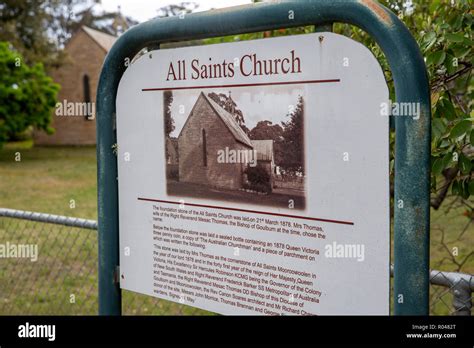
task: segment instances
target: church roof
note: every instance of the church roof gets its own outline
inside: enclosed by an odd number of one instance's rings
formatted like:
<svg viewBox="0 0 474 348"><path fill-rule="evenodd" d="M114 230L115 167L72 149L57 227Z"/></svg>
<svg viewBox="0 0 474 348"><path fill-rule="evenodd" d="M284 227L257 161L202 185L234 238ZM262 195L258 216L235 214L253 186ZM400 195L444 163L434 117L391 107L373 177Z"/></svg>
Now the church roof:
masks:
<svg viewBox="0 0 474 348"><path fill-rule="evenodd" d="M243 144L253 148L252 142L247 135L238 124L235 119L235 117L225 110L219 105L206 95L205 93L201 92L200 97L202 96L208 101L212 108L221 119L237 141L241 142Z"/></svg>
<svg viewBox="0 0 474 348"><path fill-rule="evenodd" d="M100 46L107 52L110 50L117 39L117 37L108 34L88 27L86 26L82 26L82 30L83 30Z"/></svg>

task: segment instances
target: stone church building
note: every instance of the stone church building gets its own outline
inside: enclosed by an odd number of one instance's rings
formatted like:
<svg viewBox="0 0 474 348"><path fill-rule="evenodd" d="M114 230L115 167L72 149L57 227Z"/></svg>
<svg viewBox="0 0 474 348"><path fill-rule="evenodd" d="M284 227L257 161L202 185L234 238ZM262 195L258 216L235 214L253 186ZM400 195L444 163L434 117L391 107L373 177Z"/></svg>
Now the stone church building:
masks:
<svg viewBox="0 0 474 348"><path fill-rule="evenodd" d="M234 116L219 105L206 94L201 92L186 121L178 137L179 169L179 181L201 184L208 186L230 189L241 189L244 185L244 172L248 164L243 162L234 163L230 162L223 163L219 161L218 151L229 150L254 152L256 146L238 124ZM265 159L259 154L260 159L273 162L273 156L268 154L274 150L268 142L259 144L258 148L267 150Z"/></svg>
<svg viewBox="0 0 474 348"><path fill-rule="evenodd" d="M101 67L106 55L116 40L114 36L83 26L73 36L66 45L65 50L67 54L66 62L59 68L50 72L53 80L61 85L61 89L58 95L58 101L63 104L63 108L67 111L67 103L72 103L76 105L93 102L95 106L96 91ZM33 136L36 145L96 145L96 122L94 114L90 115L81 112L81 107L75 107L76 115L59 116L52 114L52 126L55 130L55 134L49 135L42 131L35 131Z"/></svg>
<svg viewBox="0 0 474 348"><path fill-rule="evenodd" d="M251 141L235 120L233 116L202 92L201 92L184 125L178 138L179 162L179 181L233 189L240 189L243 185L243 175L247 164L241 163L218 163L218 151L227 148L235 150L254 150Z"/></svg>

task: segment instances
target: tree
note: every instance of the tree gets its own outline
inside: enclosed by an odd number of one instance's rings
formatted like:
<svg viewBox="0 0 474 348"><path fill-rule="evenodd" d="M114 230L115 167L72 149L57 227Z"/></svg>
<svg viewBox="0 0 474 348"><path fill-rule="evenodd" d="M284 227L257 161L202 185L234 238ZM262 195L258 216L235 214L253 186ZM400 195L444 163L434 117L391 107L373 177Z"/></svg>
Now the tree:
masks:
<svg viewBox="0 0 474 348"><path fill-rule="evenodd" d="M42 61L48 66L59 59L60 54L53 39L48 36L48 26L51 22L51 16L49 12L49 8L50 1L46 0L31 1L29 0L5 0L0 7L0 41L8 41L21 53L26 63L30 64Z"/></svg>
<svg viewBox="0 0 474 348"><path fill-rule="evenodd" d="M278 124L273 124L271 121L266 120L262 121L259 121L255 127L248 133L250 140L273 140L274 148L274 160L276 165L281 166L284 164L284 154L283 135L284 129Z"/></svg>
<svg viewBox="0 0 474 348"><path fill-rule="evenodd" d="M474 167L474 150L472 146L474 137L472 111L474 88L472 77L473 49L472 27L474 23L468 0L451 1L447 0L419 0L413 3L401 0L383 0L382 3L396 13L410 30L416 39L425 59L430 81L432 108L432 175L431 179L432 197L431 204L435 209L439 208L449 192L467 200L474 192L474 184L472 172ZM396 99L389 66L381 50L366 33L355 27L336 25L336 30L363 43L371 49L384 70L389 86L392 100ZM391 158L392 164L394 159L393 146L395 139L391 134Z"/></svg>
<svg viewBox="0 0 474 348"><path fill-rule="evenodd" d="M178 16L182 17L198 8L198 4L194 2L179 2L181 3L167 5L162 7L158 9L156 18L170 17L174 16ZM159 48L171 48L191 46L201 45L204 42L200 39L193 40L162 43Z"/></svg>
<svg viewBox="0 0 474 348"><path fill-rule="evenodd" d="M271 121L265 120L263 121L259 121L255 127L249 132L250 139L255 140L264 140L271 139L275 141L281 141L283 133L283 128L278 124L273 124Z"/></svg>
<svg viewBox="0 0 474 348"><path fill-rule="evenodd" d="M97 11L97 5L101 0L4 0L0 7L0 41L8 41L21 53L28 64L43 62L46 68L57 67L62 63L65 56L62 49L74 32L84 25L106 32L112 35L118 35L129 27L138 23L129 17L123 17L120 11L112 12Z"/></svg>
<svg viewBox="0 0 474 348"><path fill-rule="evenodd" d="M174 120L171 113L171 105L173 101L173 95L171 90L167 90L163 92L163 93L164 121L165 134L168 138L170 135L174 130L175 129Z"/></svg>
<svg viewBox="0 0 474 348"><path fill-rule="evenodd" d="M222 93L218 94L212 92L208 94L211 99L232 115L237 123L247 135L249 133L249 129L246 127L243 113L237 106L235 102L232 98L229 91L229 96Z"/></svg>
<svg viewBox="0 0 474 348"><path fill-rule="evenodd" d="M304 139L304 101L302 96L299 96L297 105L289 115L290 120L282 123L284 128L282 145L283 153L283 159L280 165L284 170L294 174L295 173L305 173L305 162Z"/></svg>
<svg viewBox="0 0 474 348"><path fill-rule="evenodd" d="M399 0L380 0L381 3L391 9L406 25L417 41L426 62L431 86L432 112L432 175L431 179L432 197L431 206L438 209L449 192L459 196L466 201L474 193L473 171L474 167L474 136L472 107L474 102L474 86L472 75L474 56L472 32L474 20L469 0L419 0L415 1ZM396 100L390 68L386 59L380 48L368 34L361 29L347 24L336 23L333 27L334 32L344 35L362 43L372 51L383 69L389 87L391 100ZM292 35L314 32L314 26L307 26L298 28L281 29L263 32L222 37L205 40L206 44L240 41L265 37ZM393 169L395 133L391 132L390 150L391 167ZM469 210L469 215L474 216L474 211L472 206Z"/></svg>
<svg viewBox="0 0 474 348"><path fill-rule="evenodd" d="M194 2L183 2L176 4L172 4L162 7L158 10L158 16L156 16L160 18L163 17L170 17L189 13L195 10L198 6L198 4Z"/></svg>
<svg viewBox="0 0 474 348"><path fill-rule="evenodd" d="M53 110L57 101L57 94L59 90L59 85L54 83L50 77L46 75L42 64L36 64L30 67L24 63L18 52L14 52L6 42L0 42L0 147L4 143L12 138L17 134L24 131L32 126L50 133L53 131L50 125Z"/></svg>
<svg viewBox="0 0 474 348"><path fill-rule="evenodd" d="M100 4L100 0L50 0L58 2L52 11L52 16L55 22L49 27L54 29L54 35L57 40L57 44L61 47L71 38L73 34L83 26L87 26L114 36L118 36L132 26L139 23L129 16L124 16L118 7L117 11L108 12L101 10L97 10L97 5Z"/></svg>

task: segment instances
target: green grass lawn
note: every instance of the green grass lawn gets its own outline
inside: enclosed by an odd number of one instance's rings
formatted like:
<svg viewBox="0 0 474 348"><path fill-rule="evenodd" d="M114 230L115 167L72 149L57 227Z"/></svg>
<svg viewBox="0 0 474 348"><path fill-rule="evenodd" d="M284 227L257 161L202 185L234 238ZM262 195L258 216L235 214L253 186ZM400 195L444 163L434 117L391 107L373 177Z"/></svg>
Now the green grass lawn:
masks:
<svg viewBox="0 0 474 348"><path fill-rule="evenodd" d="M29 210L93 219L97 218L96 158L95 147L46 147L24 148L10 144L0 152L0 206L15 209Z"/></svg>
<svg viewBox="0 0 474 348"><path fill-rule="evenodd" d="M40 260L34 263L24 260L0 260L0 314L24 314L28 313L51 314L96 314L97 302L97 237L95 231L55 227L43 224L21 222L11 219L0 219L0 242L5 239L19 243L37 243L40 248ZM34 211L92 219L97 219L96 154L95 147L31 147L31 142L8 144L0 153L0 207ZM464 214L466 208L449 198L439 211L432 211L431 236L431 267L445 271L455 271L459 269L465 273L474 274L474 257L469 258L462 266L457 265L474 249L474 226ZM205 312L189 307L130 293L124 292L124 312L131 314L201 314ZM436 301L432 313L447 314L449 309L440 301ZM457 248L458 255L452 258L448 251ZM442 299L448 303L452 303L448 292ZM446 246L441 245L442 230ZM434 296L438 297L437 290L432 288ZM71 303L71 295L74 295L75 303ZM70 204L74 200L75 208ZM17 161L19 154L22 160Z"/></svg>
<svg viewBox="0 0 474 348"><path fill-rule="evenodd" d="M23 221L7 218L0 218L0 243L37 244L39 248L39 257L37 263L24 259L0 259L0 315L11 314L97 314L97 232L89 230ZM64 215L92 219L97 219L96 154L95 147L32 147L30 142L7 144L0 152L0 207ZM167 315L190 314L203 314L208 313L194 308L125 291L123 291L123 310L125 314L154 314ZM74 200L75 207L70 203Z"/></svg>

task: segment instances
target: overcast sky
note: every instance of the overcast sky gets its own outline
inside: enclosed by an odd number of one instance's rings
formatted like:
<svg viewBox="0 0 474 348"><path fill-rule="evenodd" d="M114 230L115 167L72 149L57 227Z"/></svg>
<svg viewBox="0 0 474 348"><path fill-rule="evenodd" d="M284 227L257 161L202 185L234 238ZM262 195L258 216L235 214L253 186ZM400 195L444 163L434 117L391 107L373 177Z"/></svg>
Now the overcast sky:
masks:
<svg viewBox="0 0 474 348"><path fill-rule="evenodd" d="M141 22L148 20L157 16L157 10L170 4L177 4L181 3L181 0L177 1L161 0L102 0L102 7L108 11L116 11L119 5L123 14L131 17ZM190 0L185 0L197 3L199 6L195 11L195 12L208 10L212 8L221 8L251 3L251 0L198 0L194 1Z"/></svg>

